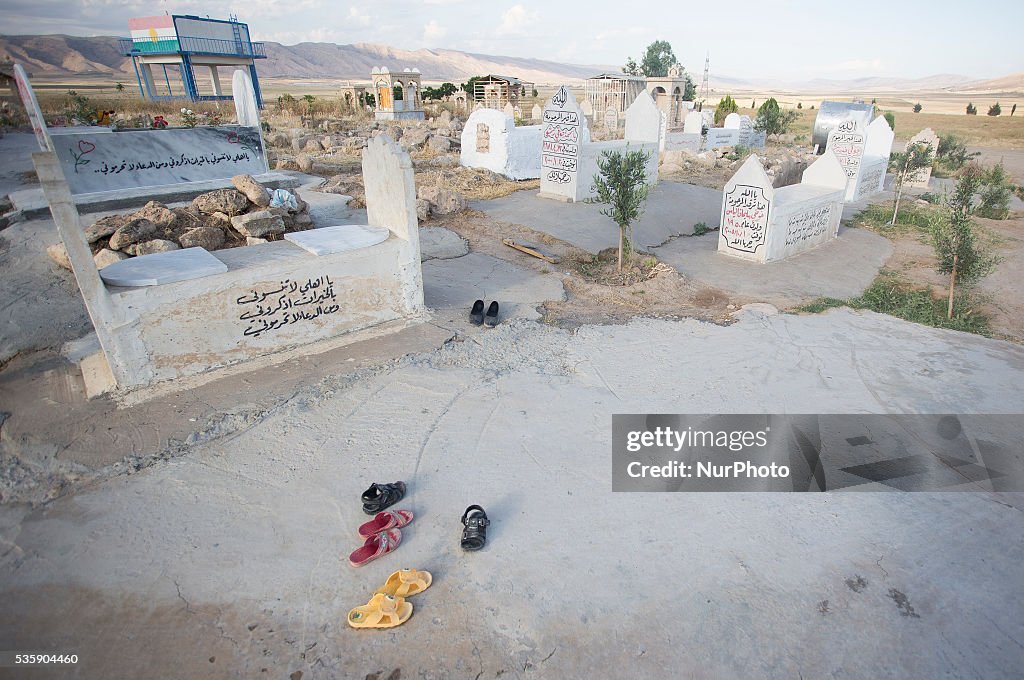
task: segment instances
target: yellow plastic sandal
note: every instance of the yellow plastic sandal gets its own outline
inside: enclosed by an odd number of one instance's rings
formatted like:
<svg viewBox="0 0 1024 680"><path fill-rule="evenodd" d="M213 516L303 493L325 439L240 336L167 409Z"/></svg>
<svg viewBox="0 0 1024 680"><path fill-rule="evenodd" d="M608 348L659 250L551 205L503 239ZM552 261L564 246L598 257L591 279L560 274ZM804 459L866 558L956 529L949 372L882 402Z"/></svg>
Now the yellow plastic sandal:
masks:
<svg viewBox="0 0 1024 680"><path fill-rule="evenodd" d="M391 574L384 585L375 591L378 594L392 595L402 598L408 597L423 592L432 584L432 576L429 572L415 569L402 569Z"/></svg>
<svg viewBox="0 0 1024 680"><path fill-rule="evenodd" d="M384 594L375 594L367 604L353 609L348 613L348 624L354 628L389 628L399 626L411 617L413 610L412 604L407 602L401 597Z"/></svg>

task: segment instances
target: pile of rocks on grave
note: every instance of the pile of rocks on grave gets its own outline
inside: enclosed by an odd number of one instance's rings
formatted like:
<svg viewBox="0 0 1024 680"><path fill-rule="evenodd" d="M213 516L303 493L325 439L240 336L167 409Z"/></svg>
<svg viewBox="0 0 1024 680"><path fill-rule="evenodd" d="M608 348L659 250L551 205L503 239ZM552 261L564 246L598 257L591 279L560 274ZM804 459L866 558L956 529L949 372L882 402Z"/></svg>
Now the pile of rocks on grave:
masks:
<svg viewBox="0 0 1024 680"><path fill-rule="evenodd" d="M283 234L313 228L307 205L295 192L296 208L271 207L272 194L248 174L231 178L234 188L217 190L198 195L189 206L170 208L153 200L133 213L103 217L85 229L85 237L91 248L96 266L100 269L125 258L200 246L208 251L280 240ZM71 269L63 243L48 248L49 256L61 266Z"/></svg>

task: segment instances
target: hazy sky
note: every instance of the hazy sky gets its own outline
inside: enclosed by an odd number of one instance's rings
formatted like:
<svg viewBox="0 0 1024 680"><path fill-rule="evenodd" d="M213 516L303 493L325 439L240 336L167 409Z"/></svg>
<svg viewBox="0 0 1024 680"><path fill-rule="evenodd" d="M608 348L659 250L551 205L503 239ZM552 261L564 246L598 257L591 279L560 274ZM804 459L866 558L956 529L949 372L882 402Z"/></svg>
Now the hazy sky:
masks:
<svg viewBox="0 0 1024 680"><path fill-rule="evenodd" d="M654 0L589 0L585 2L536 2L528 0L139 0L4 0L4 19L0 31L7 34L66 33L76 35L128 35L127 18L167 13L207 15L224 19L232 12L249 25L254 39L292 44L305 41L347 43L376 42L407 49L448 48L488 54L541 58L573 63L621 65L629 55L639 60L647 44L656 39L669 40L682 64L699 79L706 52L710 52L712 74L743 78L798 80L871 76L922 77L946 72L989 79L1024 70L1024 0L996 0L973 3L950 1L861 0L844 3L827 0L731 0L724 2Z"/></svg>

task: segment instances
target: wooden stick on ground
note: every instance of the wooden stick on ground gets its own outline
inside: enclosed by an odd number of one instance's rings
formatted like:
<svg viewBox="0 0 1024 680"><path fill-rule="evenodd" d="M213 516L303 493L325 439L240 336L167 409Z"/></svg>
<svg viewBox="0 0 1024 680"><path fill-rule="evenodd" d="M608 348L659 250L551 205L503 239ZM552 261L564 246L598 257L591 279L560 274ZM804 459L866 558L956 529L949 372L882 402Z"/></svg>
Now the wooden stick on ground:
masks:
<svg viewBox="0 0 1024 680"><path fill-rule="evenodd" d="M510 239L502 239L503 244L524 253L548 262L552 264L557 264L561 261L558 257L546 255L529 246L517 243Z"/></svg>

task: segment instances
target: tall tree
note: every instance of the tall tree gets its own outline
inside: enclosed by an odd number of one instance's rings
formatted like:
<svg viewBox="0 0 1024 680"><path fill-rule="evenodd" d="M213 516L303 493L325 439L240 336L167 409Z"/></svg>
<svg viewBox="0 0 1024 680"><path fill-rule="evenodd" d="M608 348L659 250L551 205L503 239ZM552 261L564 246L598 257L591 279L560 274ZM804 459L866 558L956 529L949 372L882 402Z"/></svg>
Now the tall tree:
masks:
<svg viewBox="0 0 1024 680"><path fill-rule="evenodd" d="M643 75L640 70L640 67L632 57L628 57L626 63L623 68L622 72L627 75L632 75L636 76Z"/></svg>
<svg viewBox="0 0 1024 680"><path fill-rule="evenodd" d="M658 40L651 43L647 48L639 67L642 74L648 77L666 77L668 73L668 69L677 62L675 55L669 42L662 40Z"/></svg>

